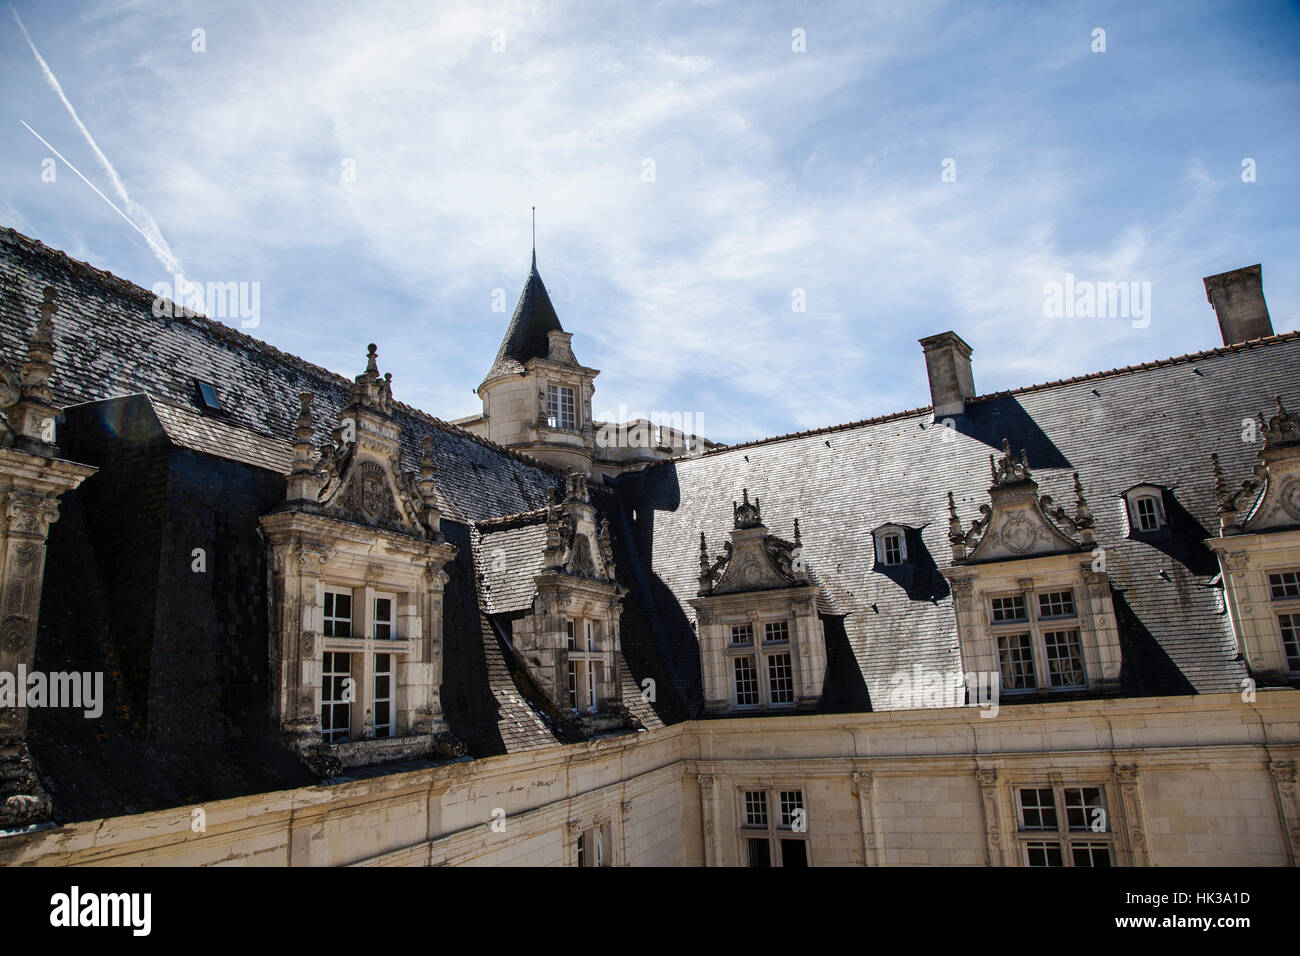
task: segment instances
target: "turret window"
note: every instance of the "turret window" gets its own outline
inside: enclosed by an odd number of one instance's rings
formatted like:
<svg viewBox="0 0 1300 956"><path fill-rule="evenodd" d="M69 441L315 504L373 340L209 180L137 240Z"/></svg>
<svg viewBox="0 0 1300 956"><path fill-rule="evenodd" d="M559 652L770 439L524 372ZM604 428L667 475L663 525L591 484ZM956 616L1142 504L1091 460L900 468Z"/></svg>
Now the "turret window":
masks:
<svg viewBox="0 0 1300 956"><path fill-rule="evenodd" d="M547 389L548 405L548 426L555 428L571 430L576 428L575 399L574 389L569 387L549 385Z"/></svg>

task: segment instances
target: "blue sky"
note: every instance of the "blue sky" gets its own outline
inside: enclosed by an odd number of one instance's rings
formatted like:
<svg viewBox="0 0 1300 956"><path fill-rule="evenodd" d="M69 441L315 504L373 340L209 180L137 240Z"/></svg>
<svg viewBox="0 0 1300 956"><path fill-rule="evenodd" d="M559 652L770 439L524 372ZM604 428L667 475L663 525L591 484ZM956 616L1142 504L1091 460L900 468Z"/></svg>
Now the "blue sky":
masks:
<svg viewBox="0 0 1300 956"><path fill-rule="evenodd" d="M490 365L529 268L530 206L538 206L538 265L580 361L598 368L595 414L692 412L715 441L740 441L929 404L920 337L953 328L973 346L976 389L982 393L1213 347L1221 341L1201 277L1261 261L1275 330L1300 329L1298 148L1300 144L1300 11L1295 3L436 3L16 3L13 8L107 163L101 162L39 65L8 6L0 16L0 222L148 288L169 279L168 253L192 281L259 282L261 323L250 334L348 376L359 372L372 339L399 398L449 420L480 410L473 391ZM1045 317L1044 285L1069 273L1081 280L1151 283L1150 320ZM25 121L155 240L149 243L60 161L48 183L41 164L52 152L21 124ZM1255 182L1242 182L1243 159L1255 160ZM942 182L944 159L955 161L956 181ZM1092 52L1096 28L1105 30L1105 52Z"/></svg>

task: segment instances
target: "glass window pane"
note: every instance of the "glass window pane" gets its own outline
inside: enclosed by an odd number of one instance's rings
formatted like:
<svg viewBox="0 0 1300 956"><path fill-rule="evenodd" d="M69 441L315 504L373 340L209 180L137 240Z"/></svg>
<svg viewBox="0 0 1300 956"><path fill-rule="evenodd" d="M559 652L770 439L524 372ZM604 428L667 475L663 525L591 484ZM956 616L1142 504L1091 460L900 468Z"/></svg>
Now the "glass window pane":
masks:
<svg viewBox="0 0 1300 956"><path fill-rule="evenodd" d="M806 868L808 865L806 844L804 840L792 839L783 839L779 841L781 850L782 866L787 867Z"/></svg>
<svg viewBox="0 0 1300 956"><path fill-rule="evenodd" d="M1044 638L1050 685L1054 687L1080 687L1086 684L1082 660L1078 630L1046 632Z"/></svg>
<svg viewBox="0 0 1300 956"><path fill-rule="evenodd" d="M1031 638L1029 634L998 635L999 658L1002 684L1008 691L1036 689L1036 681Z"/></svg>

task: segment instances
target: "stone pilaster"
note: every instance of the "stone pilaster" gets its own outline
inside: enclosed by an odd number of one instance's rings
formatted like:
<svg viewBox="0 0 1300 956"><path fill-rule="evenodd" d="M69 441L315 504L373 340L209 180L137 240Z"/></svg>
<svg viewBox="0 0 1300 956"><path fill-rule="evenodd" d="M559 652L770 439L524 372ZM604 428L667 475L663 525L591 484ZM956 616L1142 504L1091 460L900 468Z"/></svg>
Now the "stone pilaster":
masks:
<svg viewBox="0 0 1300 956"><path fill-rule="evenodd" d="M1297 788L1297 767L1295 761L1271 761L1268 766L1274 783L1284 835L1287 855L1289 865L1296 866L1300 860L1300 795Z"/></svg>
<svg viewBox="0 0 1300 956"><path fill-rule="evenodd" d="M701 823L704 852L704 866L709 867L721 865L718 854L716 827L716 806L715 777L710 774L698 774L697 779L700 788L701 804Z"/></svg>
<svg viewBox="0 0 1300 956"><path fill-rule="evenodd" d="M1151 866L1152 862L1146 833L1145 814L1139 781L1139 769L1136 764L1114 766L1113 775L1119 790L1122 815L1123 838L1130 857L1129 863L1133 866Z"/></svg>

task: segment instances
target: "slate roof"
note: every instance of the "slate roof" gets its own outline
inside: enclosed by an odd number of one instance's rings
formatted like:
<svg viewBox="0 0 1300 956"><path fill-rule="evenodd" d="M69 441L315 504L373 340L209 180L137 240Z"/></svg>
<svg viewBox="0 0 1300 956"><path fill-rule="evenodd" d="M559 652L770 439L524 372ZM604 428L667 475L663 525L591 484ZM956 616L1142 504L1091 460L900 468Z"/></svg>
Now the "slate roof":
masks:
<svg viewBox="0 0 1300 956"><path fill-rule="evenodd" d="M1098 543L1117 550L1110 567L1125 644L1125 692L1150 694L1229 691L1245 676L1214 579L1219 569L1202 540L1218 532L1209 455L1217 450L1232 484L1250 474L1258 446L1240 440L1241 420L1272 407L1274 394L1300 405L1300 334L1288 333L1249 343L974 399L952 434L934 426L930 408L736 446L651 467L615 480L638 565L631 570L651 608L642 637L656 644L688 709L698 712L700 695L694 611L687 602L697 591L699 533L702 529L715 556L731 530L731 504L744 487L761 500L764 522L779 530L799 518L807 563L840 611L851 655L840 660L827 685L845 692L860 678L877 710L886 706L892 675L913 665L945 670L956 669L959 658L951 595L937 567L951 564L945 495L951 489L966 525L988 499L989 458L1008 437L1014 450L1025 448L1041 493L1072 503L1071 472L1078 470L1095 519ZM1171 488L1173 528L1161 535L1129 539L1119 493L1142 481ZM871 530L888 521L918 527L923 548L919 564L903 573L875 568Z"/></svg>
<svg viewBox="0 0 1300 956"><path fill-rule="evenodd" d="M337 421L351 380L275 348L223 324L192 313L159 319L152 314L153 294L105 271L98 270L8 228L0 228L0 356L16 368L21 364L45 285L56 287L54 373L51 382L56 402L65 406L141 392L166 405L203 415L194 380L213 382L226 412L218 422L292 442L301 391L314 391L313 415L319 443ZM393 417L403 429L403 468L418 471L423 436L433 436L440 504L446 518L467 522L535 509L546 504L548 487L561 487L561 475L549 467L397 401ZM366 342L357 339L357 373L364 368Z"/></svg>
<svg viewBox="0 0 1300 956"><path fill-rule="evenodd" d="M475 537L475 561L479 571L484 607L490 614L501 614L523 611L531 606L535 592L534 577L542 571L543 554L546 538L546 509L520 515L480 522L476 526L479 533Z"/></svg>
<svg viewBox="0 0 1300 956"><path fill-rule="evenodd" d="M484 378L485 382L499 376L522 372L527 361L534 358L544 358L549 352L548 332L563 330L543 282L538 272L534 253L528 277L493 364Z"/></svg>

